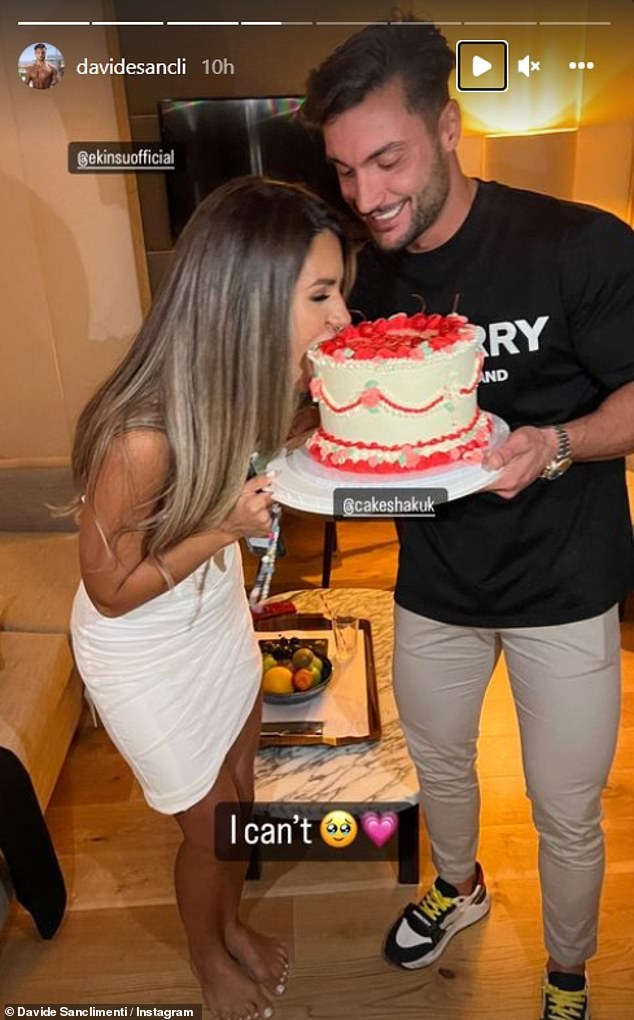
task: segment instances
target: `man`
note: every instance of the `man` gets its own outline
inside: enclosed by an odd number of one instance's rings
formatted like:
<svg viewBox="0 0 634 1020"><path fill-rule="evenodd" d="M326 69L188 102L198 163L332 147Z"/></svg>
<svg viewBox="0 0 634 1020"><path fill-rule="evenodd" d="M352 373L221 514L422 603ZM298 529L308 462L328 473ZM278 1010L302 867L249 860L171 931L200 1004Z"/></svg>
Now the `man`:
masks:
<svg viewBox="0 0 634 1020"><path fill-rule="evenodd" d="M384 950L391 961L410 970L436 961L451 937L489 912L489 900L477 854L479 793L474 763L482 699L500 651L504 650L519 719L527 787L537 828L547 962L541 1018L584 1020L590 1016L585 962L594 952L604 857L600 799L614 754L619 712L619 603L631 586L633 554L622 456L634 448L634 242L631 230L614 217L597 210L465 177L456 156L461 115L446 86L455 60L445 40L433 25L368 27L342 45L308 79L305 117L323 128L327 154L337 170L343 195L372 238L361 254L357 281L349 304L368 318L419 310L422 294L428 311L449 313L459 293L459 311L483 329L488 381L479 390L480 405L506 420L513 431L501 448L486 455L485 467L504 470L490 490L440 507L435 520L404 521L396 591L394 681L402 724L420 777L421 797L438 877L417 905L410 904L389 931Z"/></svg>
<svg viewBox="0 0 634 1020"><path fill-rule="evenodd" d="M29 87L37 89L47 89L59 83L59 74L56 67L46 61L46 45L42 43L35 45L34 49L36 61L29 66L27 74L27 83Z"/></svg>

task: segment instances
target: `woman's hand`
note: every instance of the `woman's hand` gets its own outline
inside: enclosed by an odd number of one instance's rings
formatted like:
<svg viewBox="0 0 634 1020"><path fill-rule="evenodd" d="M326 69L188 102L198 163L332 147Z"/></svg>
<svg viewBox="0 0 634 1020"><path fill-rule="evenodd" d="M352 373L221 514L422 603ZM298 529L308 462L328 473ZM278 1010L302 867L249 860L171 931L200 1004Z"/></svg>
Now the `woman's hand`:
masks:
<svg viewBox="0 0 634 1020"><path fill-rule="evenodd" d="M246 482L241 494L232 510L217 528L234 541L242 537L265 537L270 533L272 522L270 509L273 499L271 483L275 475L274 471L263 475L254 476Z"/></svg>

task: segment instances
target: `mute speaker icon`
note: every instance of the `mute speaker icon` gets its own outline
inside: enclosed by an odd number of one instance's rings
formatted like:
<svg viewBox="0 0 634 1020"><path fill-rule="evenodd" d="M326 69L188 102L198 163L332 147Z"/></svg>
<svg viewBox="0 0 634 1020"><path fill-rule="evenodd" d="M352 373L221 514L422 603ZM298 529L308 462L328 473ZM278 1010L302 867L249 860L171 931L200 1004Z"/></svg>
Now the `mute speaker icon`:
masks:
<svg viewBox="0 0 634 1020"><path fill-rule="evenodd" d="M529 55L527 55L518 61L518 71L529 79L531 72L530 59Z"/></svg>

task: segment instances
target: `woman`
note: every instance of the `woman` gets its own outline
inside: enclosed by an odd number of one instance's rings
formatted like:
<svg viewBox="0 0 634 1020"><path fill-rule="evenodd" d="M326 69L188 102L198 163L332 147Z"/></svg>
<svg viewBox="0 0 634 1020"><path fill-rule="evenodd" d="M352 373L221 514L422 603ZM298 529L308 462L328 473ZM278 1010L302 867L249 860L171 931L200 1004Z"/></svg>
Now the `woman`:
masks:
<svg viewBox="0 0 634 1020"><path fill-rule="evenodd" d="M176 896L189 943L192 965L208 1007L227 1020L272 1016L269 996L285 991L289 957L284 946L247 928L237 918L245 865L217 860L213 852L215 804L253 800L253 765L260 727L260 659L244 591L238 538L269 533L272 495L267 475L245 480L254 449L266 460L285 444L300 391L306 384L304 354L311 342L332 336L350 320L341 293L351 263L340 223L321 200L297 186L245 177L218 188L200 205L178 243L174 264L126 358L88 404L79 419L72 464L84 507L80 517L81 583L74 602L71 627L77 665L107 731L132 768L151 807L174 816L184 835L175 863Z"/></svg>

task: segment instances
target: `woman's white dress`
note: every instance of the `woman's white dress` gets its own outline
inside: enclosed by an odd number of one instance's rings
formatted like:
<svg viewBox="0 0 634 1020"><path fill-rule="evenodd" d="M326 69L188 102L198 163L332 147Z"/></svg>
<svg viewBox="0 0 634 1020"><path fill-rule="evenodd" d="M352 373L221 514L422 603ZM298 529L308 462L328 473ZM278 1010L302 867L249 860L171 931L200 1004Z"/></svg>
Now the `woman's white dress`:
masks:
<svg viewBox="0 0 634 1020"><path fill-rule="evenodd" d="M72 644L78 668L107 732L132 769L142 787L148 804L160 812L173 815L196 804L212 788L225 756L242 729L258 696L261 679L261 661L245 594L239 545L233 544L212 558L204 586L200 592L205 564L173 588L120 617L106 618L93 606L81 582L73 604L71 623Z"/></svg>

